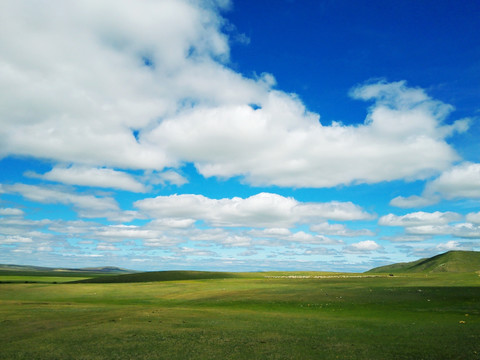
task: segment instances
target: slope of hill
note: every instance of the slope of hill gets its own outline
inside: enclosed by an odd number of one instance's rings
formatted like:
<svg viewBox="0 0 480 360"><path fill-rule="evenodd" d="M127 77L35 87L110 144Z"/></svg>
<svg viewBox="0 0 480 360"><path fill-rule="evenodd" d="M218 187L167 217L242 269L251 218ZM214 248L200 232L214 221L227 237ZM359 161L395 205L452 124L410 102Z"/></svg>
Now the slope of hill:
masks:
<svg viewBox="0 0 480 360"><path fill-rule="evenodd" d="M155 272L145 272L119 275L104 277L99 277L77 281L74 282L79 283L123 283L144 282L167 281L192 280L205 279L214 279L231 278L236 277L234 273L215 272L197 271L157 271Z"/></svg>
<svg viewBox="0 0 480 360"><path fill-rule="evenodd" d="M432 257L406 263L400 263L378 267L367 271L367 273L427 273L450 272L458 273L465 272L473 272L480 271L480 252L472 251L450 251Z"/></svg>

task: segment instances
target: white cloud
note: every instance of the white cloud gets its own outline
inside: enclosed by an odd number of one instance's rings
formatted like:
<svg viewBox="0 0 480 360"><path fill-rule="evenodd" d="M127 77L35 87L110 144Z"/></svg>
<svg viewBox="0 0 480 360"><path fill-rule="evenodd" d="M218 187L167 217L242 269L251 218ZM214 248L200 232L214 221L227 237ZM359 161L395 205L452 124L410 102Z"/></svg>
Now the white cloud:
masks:
<svg viewBox="0 0 480 360"><path fill-rule="evenodd" d="M462 229L462 224L457 224L451 225L451 223L458 222L464 217L459 214L454 212L441 212L437 211L432 213L424 212L417 212L411 213L401 216L390 214L383 216L379 219L378 224L384 226L396 226L405 227L406 237L394 237L389 241L422 241L426 236L443 235L450 235L461 236L460 233L466 234L472 234L471 230L466 231Z"/></svg>
<svg viewBox="0 0 480 360"><path fill-rule="evenodd" d="M476 239L480 238L480 226L469 223L460 223L452 225L422 225L407 227L405 229L406 233L411 235L426 236L430 236L437 235L444 236L448 235L468 239Z"/></svg>
<svg viewBox="0 0 480 360"><path fill-rule="evenodd" d="M480 225L480 212L476 212L478 213L470 213L466 215L466 220L471 223L473 223L479 225Z"/></svg>
<svg viewBox="0 0 480 360"><path fill-rule="evenodd" d="M182 247L180 248L175 250L176 253L181 256L186 256L184 255L193 256L197 256L206 257L204 256L213 257L218 257L219 255L214 252L205 250L201 250L193 248L186 247Z"/></svg>
<svg viewBox="0 0 480 360"><path fill-rule="evenodd" d="M87 218L107 218L116 221L129 221L138 216L135 211L122 211L119 207L117 202L112 197L99 197L88 194L79 194L56 187L47 187L34 185L30 185L17 183L13 185L4 185L4 189L9 192L21 194L23 197L33 201L48 204L62 204L72 206L77 212L79 216Z"/></svg>
<svg viewBox="0 0 480 360"><path fill-rule="evenodd" d="M66 184L88 186L95 187L110 188L135 192L146 192L146 187L127 173L105 168L91 168L83 166L74 166L69 167L59 166L54 167L51 171L41 175L30 172L26 173L27 176L39 178L52 181L60 182Z"/></svg>
<svg viewBox="0 0 480 360"><path fill-rule="evenodd" d="M246 248L253 246L253 242L252 238L248 236L236 235L230 235L220 241L221 244L226 247L248 247Z"/></svg>
<svg viewBox="0 0 480 360"><path fill-rule="evenodd" d="M173 170L168 170L160 173L155 173L148 176L147 177L148 181L153 184L160 184L165 185L170 184L178 186L181 186L189 182L188 181L184 176Z"/></svg>
<svg viewBox="0 0 480 360"><path fill-rule="evenodd" d="M20 216L24 214L23 210L16 208L0 208L0 215L5 216Z"/></svg>
<svg viewBox="0 0 480 360"><path fill-rule="evenodd" d="M165 235L162 235L156 238L149 238L145 239L142 241L144 246L154 248L161 248L168 249L175 246L179 246L177 245L183 242L183 240L181 239L173 238L169 236Z"/></svg>
<svg viewBox="0 0 480 360"><path fill-rule="evenodd" d="M297 97L276 91L270 91L263 101L259 101L261 108L254 110L246 104L210 107L203 107L165 120L147 136L150 142L165 144L167 151L186 161L193 162L202 175L225 177L244 175L247 181L256 185L271 184L283 186L326 187L355 182L373 183L385 180L425 178L448 167L457 157L454 151L443 139L453 131L463 129L465 122L455 123L459 126L448 127L440 124L450 110L449 106L429 98L422 90L410 89L401 83L381 83L357 88L354 93L360 99L372 99L376 101L364 124L356 126L344 126L339 123L324 127L318 122L319 116L307 111ZM368 92L371 87L382 87L382 94L359 97L359 92Z"/></svg>
<svg viewBox="0 0 480 360"><path fill-rule="evenodd" d="M256 236L265 237L287 237L292 235L291 231L287 228L265 228L267 229L257 230L253 230L249 233L251 233Z"/></svg>
<svg viewBox="0 0 480 360"><path fill-rule="evenodd" d="M418 234L413 235L411 234L405 234L407 235L403 235L386 237L383 239L393 242L403 243L414 242L420 242L425 241L429 237Z"/></svg>
<svg viewBox="0 0 480 360"><path fill-rule="evenodd" d="M447 224L451 222L460 220L462 218L461 215L453 212L441 212L437 211L432 213L424 212L417 212L411 213L401 216L390 214L381 217L378 221L379 225L388 226L401 226L408 227L438 225L442 225Z"/></svg>
<svg viewBox="0 0 480 360"><path fill-rule="evenodd" d="M442 251L459 250L467 250L467 248L463 246L457 241L452 240L445 243L441 243L436 246L436 249L439 251L444 252Z"/></svg>
<svg viewBox="0 0 480 360"><path fill-rule="evenodd" d="M156 229L185 229L189 228L195 223L194 219L183 218L179 219L173 218L161 218L159 219L155 219L151 221L148 225L149 228Z"/></svg>
<svg viewBox="0 0 480 360"><path fill-rule="evenodd" d="M342 243L342 241L331 239L325 236L321 235L313 234L302 231L297 231L293 232L288 229L280 228L267 228L260 230L250 230L248 233L256 238L262 239L261 240L262 245L276 244L282 242L288 244L312 244L337 245ZM263 239L265 238L274 240L272 243L266 242Z"/></svg>
<svg viewBox="0 0 480 360"><path fill-rule="evenodd" d="M3 245L12 244L23 244L28 243L26 244L33 243L33 241L31 237L19 236L20 235L15 235L13 236L6 237L2 238L0 235L0 244L5 244Z"/></svg>
<svg viewBox="0 0 480 360"><path fill-rule="evenodd" d="M422 212L417 212L399 216L393 214L389 214L382 217L378 220L379 225L388 226L397 226L404 227L405 231L408 235L403 239L407 242L409 238L415 240L419 236L418 241L421 241L425 236L442 235L449 235L462 238L471 238L473 239L480 238L480 226L475 223L478 214L474 213L470 213L466 217L467 222L458 223L463 218L460 214L452 212L437 212L430 213ZM389 238L390 241L402 241L403 236L397 237Z"/></svg>
<svg viewBox="0 0 480 360"><path fill-rule="evenodd" d="M367 240L356 243L352 244L344 249L346 252L357 253L367 253L373 251L377 251L383 248L373 240Z"/></svg>
<svg viewBox="0 0 480 360"><path fill-rule="evenodd" d="M414 195L407 197L399 196L395 198L390 201L390 205L401 208L410 208L423 207L435 204L439 201L439 197L431 197L429 198L421 196Z"/></svg>
<svg viewBox="0 0 480 360"><path fill-rule="evenodd" d="M334 250L330 249L322 248L316 247L318 248L313 248L307 249L304 251L302 255L308 255L306 256L317 255L338 255L338 252Z"/></svg>
<svg viewBox="0 0 480 360"><path fill-rule="evenodd" d="M462 223L460 224L455 224L451 232L455 236L467 239L480 239L480 226L477 224L466 223Z"/></svg>
<svg viewBox="0 0 480 360"><path fill-rule="evenodd" d="M442 125L442 123L453 109L453 107L436 100L431 99L421 88L407 88L404 81L392 83L386 83L382 81L370 84L354 88L351 93L354 98L365 100L376 100L375 105L371 108L366 122L371 125L373 131L388 135L393 138L402 137L410 137L416 133L421 136L431 136L436 133L439 137L449 136L454 132L465 132L468 128L469 119L466 119L457 121L451 125Z"/></svg>
<svg viewBox="0 0 480 360"><path fill-rule="evenodd" d="M54 221L45 219L41 220L35 220L25 219L20 216L10 216L6 217L0 218L0 233L7 235L24 235L33 233L35 230L39 230L52 225Z"/></svg>
<svg viewBox="0 0 480 360"><path fill-rule="evenodd" d="M424 194L428 195L437 193L448 199L457 198L480 198L480 164L466 162L453 167L442 173L438 178L427 184Z"/></svg>
<svg viewBox="0 0 480 360"><path fill-rule="evenodd" d="M464 198L476 199L480 198L480 164L476 163L464 162L446 170L433 180L427 183L421 196L414 195L409 197L404 197L400 196L391 200L390 205L405 208L421 207L435 204L443 198L448 199Z"/></svg>
<svg viewBox="0 0 480 360"><path fill-rule="evenodd" d="M111 225L99 229L94 232L95 236L101 238L108 239L116 241L126 239L148 239L160 237L160 233L158 231L154 231L133 225Z"/></svg>
<svg viewBox="0 0 480 360"><path fill-rule="evenodd" d="M27 1L7 0L0 3L0 32L13 35L0 37L0 156L19 154L96 168L104 179L107 170L102 168L157 170L179 167L191 161L203 176L233 177L242 175L248 183L303 187L331 187L339 184L370 183L399 179L422 179L444 170L458 157L444 139L455 131L464 131L468 126L467 121L458 121L449 126L442 123L452 108L427 96L423 90L408 88L404 82L369 84L357 87L350 93L357 99L374 102L364 123L352 127L336 123L326 127L319 123L319 115L308 111L295 95L273 90L274 76L267 74L251 80L227 68L229 56L228 38L221 30L225 21L219 14L217 6L228 6L217 2L193 2L185 0L145 1L112 0L98 1L32 3ZM115 172L107 175L118 182L116 186L134 191L144 191L139 183ZM74 171L56 170L48 176L66 181ZM185 179L167 172L164 176L170 183L180 185ZM256 111L249 104L257 104Z"/></svg>
<svg viewBox="0 0 480 360"><path fill-rule="evenodd" d="M150 126L158 119L177 110L179 102L183 99L218 99L222 101L234 101L249 94L250 83L234 73L226 70L216 59L229 59L227 39L219 30L222 20L212 8L203 9L197 4L187 1L92 1L72 2L56 1L33 4L27 1L2 1L0 11L0 32L11 35L0 38L0 95L1 142L0 154L15 153L95 165L116 165L120 167L161 168L172 161L154 144L140 143L132 132ZM152 62L151 66L145 66L145 58ZM229 82L233 87L226 91Z"/></svg>
<svg viewBox="0 0 480 360"><path fill-rule="evenodd" d="M412 226L406 227L405 231L409 234L418 235L428 236L437 235L448 235L452 234L453 230L452 226L446 225L415 225L417 226Z"/></svg>
<svg viewBox="0 0 480 360"><path fill-rule="evenodd" d="M343 224L330 224L327 222L322 222L324 223L315 224L310 227L310 230L314 232L326 235L344 236L348 237L363 236L371 236L375 234L371 231L367 229L354 230L349 229Z"/></svg>
<svg viewBox="0 0 480 360"><path fill-rule="evenodd" d="M309 203L301 203L292 198L287 198L273 193L261 193L244 199L240 198L211 199L201 195L184 194L182 195L160 196L137 201L133 204L142 212L153 218L182 218L203 220L214 226L234 226L269 227L288 227L298 223L305 223L310 221L327 219L342 220L351 220L370 219L371 215L363 211L360 207L349 202Z"/></svg>
<svg viewBox="0 0 480 360"><path fill-rule="evenodd" d="M299 231L294 233L288 238L286 240L293 242L304 244L331 244L329 245L337 244L341 243L341 241L329 239L330 238L320 235L314 235L303 231Z"/></svg>
<svg viewBox="0 0 480 360"><path fill-rule="evenodd" d="M105 243L99 243L96 248L96 250L103 251L118 251L119 249L115 246L111 244Z"/></svg>

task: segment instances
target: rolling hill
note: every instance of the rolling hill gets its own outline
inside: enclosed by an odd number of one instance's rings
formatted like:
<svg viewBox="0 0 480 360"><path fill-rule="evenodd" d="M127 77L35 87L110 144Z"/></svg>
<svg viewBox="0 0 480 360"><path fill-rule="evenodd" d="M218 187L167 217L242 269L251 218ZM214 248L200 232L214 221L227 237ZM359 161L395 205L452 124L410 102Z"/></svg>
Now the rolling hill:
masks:
<svg viewBox="0 0 480 360"><path fill-rule="evenodd" d="M370 270L365 273L431 273L450 272L454 273L473 272L480 271L480 252L472 251L450 251L431 257L405 263L399 263L378 267Z"/></svg>
<svg viewBox="0 0 480 360"><path fill-rule="evenodd" d="M156 271L152 272L143 272L103 277L98 277L77 281L74 283L125 283L144 282L167 281L192 280L207 279L222 279L235 277L235 273L233 273L198 271Z"/></svg>

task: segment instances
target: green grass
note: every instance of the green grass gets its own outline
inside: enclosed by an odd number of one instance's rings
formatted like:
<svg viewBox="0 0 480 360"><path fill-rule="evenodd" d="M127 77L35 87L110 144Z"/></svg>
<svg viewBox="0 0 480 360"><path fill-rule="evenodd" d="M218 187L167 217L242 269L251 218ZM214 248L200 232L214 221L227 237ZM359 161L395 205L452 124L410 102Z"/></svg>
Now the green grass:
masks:
<svg viewBox="0 0 480 360"><path fill-rule="evenodd" d="M303 273L272 273L240 274L226 278L155 282L91 284L0 284L0 359L290 359L480 359L480 277L476 274L415 274L369 277L358 274Z"/></svg>

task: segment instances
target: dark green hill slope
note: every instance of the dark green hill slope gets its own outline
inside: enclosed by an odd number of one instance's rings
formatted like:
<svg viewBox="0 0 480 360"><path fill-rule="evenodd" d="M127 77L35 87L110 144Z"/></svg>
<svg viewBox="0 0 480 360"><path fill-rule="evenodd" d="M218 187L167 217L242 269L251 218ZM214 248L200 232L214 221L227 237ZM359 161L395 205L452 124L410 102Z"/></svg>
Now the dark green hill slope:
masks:
<svg viewBox="0 0 480 360"><path fill-rule="evenodd" d="M430 273L449 272L456 273L480 271L480 252L470 251L451 251L434 256L430 258L421 259L416 261L405 263L400 263L378 267L367 271L367 273Z"/></svg>
<svg viewBox="0 0 480 360"><path fill-rule="evenodd" d="M215 272L193 271L158 271L156 272L145 272L112 276L104 277L99 277L77 281L74 283L123 283L144 282L167 281L192 280L203 279L213 279L232 278L236 275L232 273Z"/></svg>

